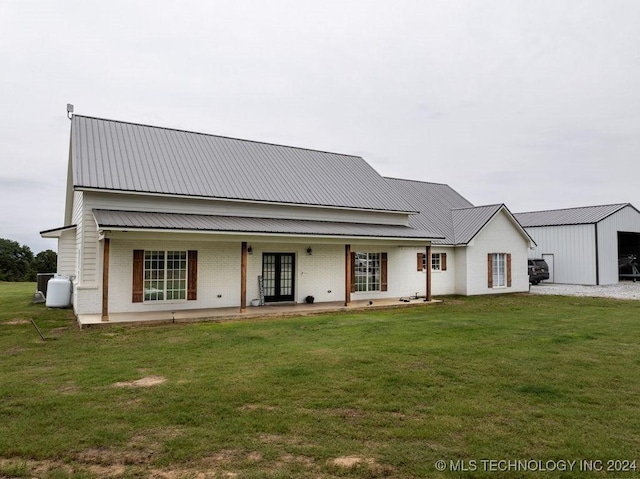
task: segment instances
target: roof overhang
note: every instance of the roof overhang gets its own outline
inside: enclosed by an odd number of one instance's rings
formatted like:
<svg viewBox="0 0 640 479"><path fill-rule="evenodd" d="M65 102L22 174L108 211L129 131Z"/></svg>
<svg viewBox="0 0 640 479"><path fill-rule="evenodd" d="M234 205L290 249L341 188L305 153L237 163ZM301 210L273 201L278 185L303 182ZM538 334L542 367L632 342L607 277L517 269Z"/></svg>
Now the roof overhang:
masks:
<svg viewBox="0 0 640 479"><path fill-rule="evenodd" d="M125 211L94 209L93 214L99 231L175 233L246 236L329 239L353 239L390 240L406 243L421 244L442 238L444 236L399 225L335 222L273 218L188 214Z"/></svg>
<svg viewBox="0 0 640 479"><path fill-rule="evenodd" d="M68 231L75 230L77 226L75 225L71 225L47 230L41 231L40 234L42 238L59 238L63 232Z"/></svg>

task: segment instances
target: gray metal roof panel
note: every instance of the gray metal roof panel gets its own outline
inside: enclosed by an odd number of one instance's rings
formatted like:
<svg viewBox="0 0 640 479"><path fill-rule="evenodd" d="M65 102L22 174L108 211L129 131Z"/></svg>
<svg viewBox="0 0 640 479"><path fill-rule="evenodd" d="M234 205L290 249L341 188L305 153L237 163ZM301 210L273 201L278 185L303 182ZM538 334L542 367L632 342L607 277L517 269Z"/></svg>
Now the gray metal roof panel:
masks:
<svg viewBox="0 0 640 479"><path fill-rule="evenodd" d="M470 202L449 186L445 184L433 183L401 179L387 178L388 183L393 186L397 193L406 199L413 209L418 210L419 214L411 216L409 223L411 227L440 233L445 238L432 242L436 244L456 244L456 237L452 213L453 209L473 206Z"/></svg>
<svg viewBox="0 0 640 479"><path fill-rule="evenodd" d="M569 225L594 224L599 222L623 208L627 206L633 206L628 203L618 204L582 207L563 209L528 212L514 214L519 223L524 227L554 226Z"/></svg>
<svg viewBox="0 0 640 479"><path fill-rule="evenodd" d="M75 187L205 197L403 212L413 212L411 206L400 196L396 195L390 185L364 160L360 157L171 129L75 115L72 119L72 147L73 179Z"/></svg>
<svg viewBox="0 0 640 479"><path fill-rule="evenodd" d="M455 234L455 244L468 244L478 233L495 215L505 205L501 204L491 205L457 209L452 210L452 215Z"/></svg>
<svg viewBox="0 0 640 479"><path fill-rule="evenodd" d="M366 237L393 238L398 239L426 239L441 238L438 234L398 225L385 225L318 221L229 216L125 211L94 209L93 214L99 227L105 229L111 228L156 229L183 231L211 231L237 233L289 234L300 235Z"/></svg>

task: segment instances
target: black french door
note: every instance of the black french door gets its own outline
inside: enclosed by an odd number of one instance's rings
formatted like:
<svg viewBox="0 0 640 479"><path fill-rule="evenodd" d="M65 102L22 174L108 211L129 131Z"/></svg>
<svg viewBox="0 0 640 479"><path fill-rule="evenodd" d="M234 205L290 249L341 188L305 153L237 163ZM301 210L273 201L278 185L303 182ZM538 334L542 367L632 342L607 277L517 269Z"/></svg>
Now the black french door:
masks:
<svg viewBox="0 0 640 479"><path fill-rule="evenodd" d="M265 302L279 302L294 301L295 273L295 258L294 254L288 253L264 253L262 272L264 287Z"/></svg>

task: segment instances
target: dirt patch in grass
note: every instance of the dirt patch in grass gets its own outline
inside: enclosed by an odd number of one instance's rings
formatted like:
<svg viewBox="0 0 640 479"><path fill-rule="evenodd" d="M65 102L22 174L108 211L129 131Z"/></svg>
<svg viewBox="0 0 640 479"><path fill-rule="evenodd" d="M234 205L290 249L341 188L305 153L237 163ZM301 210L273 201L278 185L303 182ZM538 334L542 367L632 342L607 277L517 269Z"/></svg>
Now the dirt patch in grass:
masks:
<svg viewBox="0 0 640 479"><path fill-rule="evenodd" d="M73 466L60 461L50 460L31 461L33 460L19 461L4 459L0 459L0 477L48 477L52 476L57 477L61 474L65 477L70 477L81 469L95 477L105 478L122 477L126 471L126 467L121 464L108 465L104 466L100 465L88 465L85 470L81 465Z"/></svg>
<svg viewBox="0 0 640 479"><path fill-rule="evenodd" d="M166 378L159 376L148 376L141 379L123 382L118 382L113 384L113 387L127 387L131 388L150 387L156 386L165 382L166 382Z"/></svg>
<svg viewBox="0 0 640 479"><path fill-rule="evenodd" d="M150 463L154 455L155 451L151 449L136 449L120 450L105 448L92 448L80 452L74 457L78 462L107 467L130 465L142 465Z"/></svg>
<svg viewBox="0 0 640 479"><path fill-rule="evenodd" d="M203 459L202 462L206 464L219 466L221 464L227 464L242 462L249 462L254 463L262 461L263 457L261 453L257 451L247 451L236 449L224 449Z"/></svg>
<svg viewBox="0 0 640 479"><path fill-rule="evenodd" d="M344 456L333 459L329 462L336 466L343 468L352 468L360 464L374 464L375 460L371 458L365 458L357 456Z"/></svg>
<svg viewBox="0 0 640 479"><path fill-rule="evenodd" d="M132 437L128 442L126 446L122 448L91 448L81 451L74 456L75 461L91 466L112 467L137 466L145 466L151 464L153 461L161 452L163 441L183 435L183 431L178 428L163 428L161 429L151 429Z"/></svg>
<svg viewBox="0 0 640 479"><path fill-rule="evenodd" d="M121 477L125 473L126 469L125 465L115 464L117 465L104 466L96 465L92 465L88 467L90 473L97 477Z"/></svg>
<svg viewBox="0 0 640 479"><path fill-rule="evenodd" d="M30 321L26 319L12 319L12 320L1 322L0 323L0 324L7 325L18 325L29 324Z"/></svg>
<svg viewBox="0 0 640 479"><path fill-rule="evenodd" d="M329 464L342 469L363 469L368 471L368 475L372 477L387 476L394 474L394 468L388 465L379 464L374 458L358 456L342 456L329 461Z"/></svg>
<svg viewBox="0 0 640 479"><path fill-rule="evenodd" d="M234 473L219 473L215 471L198 471L187 469L173 469L169 470L165 469L153 469L149 471L149 477L156 479L183 479L187 478L192 479L210 479L223 477L227 478L238 477L238 475Z"/></svg>

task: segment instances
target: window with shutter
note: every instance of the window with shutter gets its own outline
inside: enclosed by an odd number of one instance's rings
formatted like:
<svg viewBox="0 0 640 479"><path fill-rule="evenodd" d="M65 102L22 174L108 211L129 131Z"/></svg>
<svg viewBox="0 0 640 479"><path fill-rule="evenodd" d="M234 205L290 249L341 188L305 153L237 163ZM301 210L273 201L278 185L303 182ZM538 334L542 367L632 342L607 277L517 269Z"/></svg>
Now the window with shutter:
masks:
<svg viewBox="0 0 640 479"><path fill-rule="evenodd" d="M502 253L492 253L488 255L488 288L502 288L510 286L511 281L510 274L510 254Z"/></svg>
<svg viewBox="0 0 640 479"><path fill-rule="evenodd" d="M197 251L133 250L133 277L132 302L176 300L197 300Z"/></svg>

